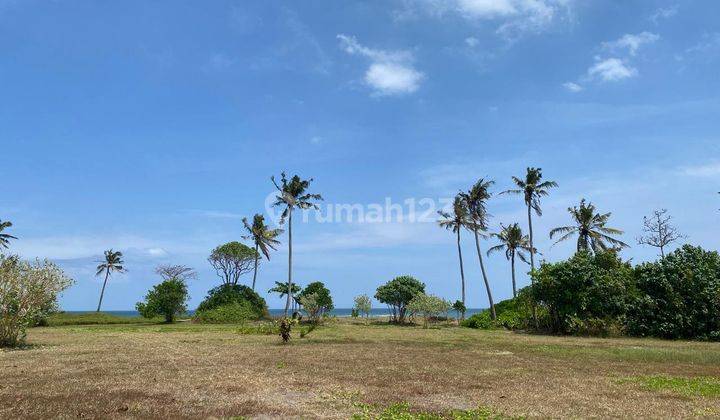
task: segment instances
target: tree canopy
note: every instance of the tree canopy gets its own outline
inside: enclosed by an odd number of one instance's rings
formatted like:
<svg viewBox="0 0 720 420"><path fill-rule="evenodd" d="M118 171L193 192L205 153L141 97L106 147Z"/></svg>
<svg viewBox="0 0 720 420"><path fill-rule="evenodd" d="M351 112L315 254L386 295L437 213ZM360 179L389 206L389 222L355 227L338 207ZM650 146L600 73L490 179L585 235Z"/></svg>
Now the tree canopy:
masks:
<svg viewBox="0 0 720 420"><path fill-rule="evenodd" d="M240 277L253 269L254 264L257 254L255 250L237 241L233 241L219 246L214 249L208 259L210 263L216 271L217 275L223 280L223 284L237 285Z"/></svg>
<svg viewBox="0 0 720 420"><path fill-rule="evenodd" d="M397 277L385 284L378 287L375 296L377 300L388 305L391 309L394 322L400 323L404 322L408 303L417 295L425 292L425 284L410 276L406 275Z"/></svg>

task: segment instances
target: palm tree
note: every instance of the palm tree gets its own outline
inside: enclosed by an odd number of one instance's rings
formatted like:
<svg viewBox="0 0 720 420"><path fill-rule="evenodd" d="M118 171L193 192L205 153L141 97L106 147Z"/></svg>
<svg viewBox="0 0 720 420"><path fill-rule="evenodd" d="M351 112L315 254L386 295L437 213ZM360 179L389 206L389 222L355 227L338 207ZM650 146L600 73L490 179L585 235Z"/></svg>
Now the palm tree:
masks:
<svg viewBox="0 0 720 420"><path fill-rule="evenodd" d="M484 264L480 247L479 236L487 237L485 233L488 228L487 223L489 215L487 212L485 204L490 197L489 187L493 185L495 181L489 180L487 181L481 178L473 186L467 193L460 193L466 204L468 210L469 220L466 227L473 232L480 266L488 297L492 320L496 319L496 313L489 283Z"/></svg>
<svg viewBox="0 0 720 420"><path fill-rule="evenodd" d="M280 223L283 224L287 218L288 224L288 288L290 292L287 296L285 311L285 316L287 317L292 298L292 217L293 211L296 207L303 210L308 209L318 209L317 205L312 202L314 200L322 200L322 195L307 193L308 188L313 179L303 180L297 175L288 180L285 173L282 171L280 185L276 182L274 177L270 178L280 194L276 196L276 200L273 206L283 206L284 208L281 218Z"/></svg>
<svg viewBox="0 0 720 420"><path fill-rule="evenodd" d="M97 266L97 271L96 276L101 275L104 271L105 277L99 301L96 313L100 311L101 306L108 278L111 272L115 272L122 273L126 271L122 264L124 264L122 257L122 252L109 249L104 252L105 260Z"/></svg>
<svg viewBox="0 0 720 420"><path fill-rule="evenodd" d="M523 251L531 252L531 248L529 244L529 237L523 234L521 229L518 223L514 223L506 227L502 226L501 232L492 234L492 236L498 239L501 243L492 247L487 251L487 255L504 250L506 258L511 262L511 266L513 293L513 297L517 297L515 269L515 259L516 255L523 262L528 263L527 258Z"/></svg>
<svg viewBox="0 0 720 420"><path fill-rule="evenodd" d="M461 300L464 306L465 302L465 281L463 263L460 239L460 231L468 224L468 217L467 208L462 196L458 193L453 203L453 212L449 213L444 211L438 211L438 214L443 218L438 221L440 227L450 230L456 234L457 242L457 249L459 258L461 281Z"/></svg>
<svg viewBox="0 0 720 420"><path fill-rule="evenodd" d="M281 243L275 238L280 235L283 231L282 229L271 229L265 224L263 215L259 214L254 214L252 226L249 224L247 218L242 219L245 228L249 234L242 238L246 240L252 240L255 245L255 255L254 270L252 286L252 290L255 290L257 272L260 255L258 249L269 261L269 249L276 250L275 246Z"/></svg>
<svg viewBox="0 0 720 420"><path fill-rule="evenodd" d="M18 239L10 234L2 233L3 230L7 228L12 227L13 223L8 221L2 222L4 221L0 220L0 247L8 249L9 245L9 240L12 239Z"/></svg>
<svg viewBox="0 0 720 420"><path fill-rule="evenodd" d="M538 168L528 167L526 172L525 181L513 176L512 179L518 188L505 191L502 193L523 194L527 210L529 234L530 256L531 270L535 271L535 265L534 256L536 249L534 246L532 220L532 214L531 210L534 210L537 216L542 216L542 211L540 205L540 198L549 195L548 189L559 186L556 182L552 181L541 182L542 178L542 169Z"/></svg>
<svg viewBox="0 0 720 420"><path fill-rule="evenodd" d="M275 287L268 290L268 293L278 293L280 298L285 297L288 293L288 287L287 283L275 281ZM292 294L297 295L303 289L298 285L293 283L292 288ZM293 298L293 308L297 302L297 299Z"/></svg>
<svg viewBox="0 0 720 420"><path fill-rule="evenodd" d="M550 231L550 236L551 240L556 234L563 234L554 244L565 240L576 234L578 235L577 246L577 251L583 250L596 252L599 250L604 251L609 249L609 245L616 249L620 249L629 245L608 235L622 235L623 231L605 226L611 214L610 212L603 214L596 213L596 209L593 204L582 199L579 207L568 208L568 212L570 213L576 225L560 227L554 229Z"/></svg>

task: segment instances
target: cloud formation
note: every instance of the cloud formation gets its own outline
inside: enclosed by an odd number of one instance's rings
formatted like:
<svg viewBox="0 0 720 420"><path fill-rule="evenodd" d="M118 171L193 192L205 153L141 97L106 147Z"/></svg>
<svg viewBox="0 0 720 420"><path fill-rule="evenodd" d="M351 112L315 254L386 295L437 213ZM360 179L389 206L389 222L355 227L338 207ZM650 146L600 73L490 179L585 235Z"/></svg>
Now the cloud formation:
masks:
<svg viewBox="0 0 720 420"><path fill-rule="evenodd" d="M627 50L631 56L635 56L640 47L644 45L653 43L660 39L659 35L645 31L637 34L626 34L614 41L602 43L604 48L615 51L620 50Z"/></svg>
<svg viewBox="0 0 720 420"><path fill-rule="evenodd" d="M368 48L360 44L354 36L339 34L337 37L343 50L350 55L359 55L370 59L371 63L365 73L364 80L365 84L373 89L374 93L381 96L410 94L418 90L421 82L425 79L425 74L415 69L413 64L414 58L410 51L392 51Z"/></svg>
<svg viewBox="0 0 720 420"><path fill-rule="evenodd" d="M603 81L609 82L622 80L628 78L635 77L638 73L636 69L628 65L622 60L618 58L610 58L602 60L598 59L595 64L589 68L587 74L590 79L594 79L598 78Z"/></svg>

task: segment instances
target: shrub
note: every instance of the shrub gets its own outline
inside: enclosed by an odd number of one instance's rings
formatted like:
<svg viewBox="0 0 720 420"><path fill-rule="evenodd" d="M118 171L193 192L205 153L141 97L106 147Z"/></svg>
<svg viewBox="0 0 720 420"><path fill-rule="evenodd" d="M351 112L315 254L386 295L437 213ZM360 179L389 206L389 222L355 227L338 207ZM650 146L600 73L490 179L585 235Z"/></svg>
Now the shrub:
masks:
<svg viewBox="0 0 720 420"><path fill-rule="evenodd" d="M317 293L313 293L306 295L300 296L299 301L301 305L304 312L306 312L312 323L317 323L322 313L322 308L318 302L320 299Z"/></svg>
<svg viewBox="0 0 720 420"><path fill-rule="evenodd" d="M207 296L198 307L196 311L204 311L212 309L232 303L242 303L246 302L252 310L253 314L252 318L258 319L268 317L269 314L265 300L256 293L249 287L242 285L234 285L224 284L210 290Z"/></svg>
<svg viewBox="0 0 720 420"><path fill-rule="evenodd" d="M145 302L138 302L135 307L141 315L146 318L152 318L158 316L163 316L167 324L173 322L176 316L181 315L187 311L186 303L188 299L188 292L187 287L184 281L173 278L154 286L148 293L145 298Z"/></svg>
<svg viewBox="0 0 720 420"><path fill-rule="evenodd" d="M386 304L390 307L393 321L400 323L404 322L408 305L414 296L425 292L425 285L411 276L400 276L379 287L376 292L375 297L378 301Z"/></svg>
<svg viewBox="0 0 720 420"><path fill-rule="evenodd" d="M11 346L16 346L23 343L26 336L26 329L39 319L45 316L57 307L56 301L59 294L73 283L56 264L48 261L37 261L33 263L19 260L16 256L9 257L0 255L0 347Z"/></svg>
<svg viewBox="0 0 720 420"><path fill-rule="evenodd" d="M289 342L291 337L292 325L298 321L287 317L285 317L280 320L279 325L279 334L284 344L285 343Z"/></svg>
<svg viewBox="0 0 720 420"><path fill-rule="evenodd" d="M240 324L252 319L256 319L256 314L251 305L247 302L234 302L223 305L210 309L198 310L194 315L193 320L200 323L221 324L233 324L238 323Z"/></svg>
<svg viewBox="0 0 720 420"><path fill-rule="evenodd" d="M367 295L363 294L354 298L354 304L353 311L358 314L363 314L367 317L369 317L372 308L371 299Z"/></svg>
<svg viewBox="0 0 720 420"><path fill-rule="evenodd" d="M629 263L622 262L613 251L594 254L583 251L576 254L568 260L556 263L543 263L540 268L533 273L535 283L531 288L535 301L547 311L546 322L551 331L558 333L572 333L577 331L578 322L594 319L602 319L606 325L616 325L621 322L635 291L633 281L633 271Z"/></svg>
<svg viewBox="0 0 720 420"><path fill-rule="evenodd" d="M303 297L309 297L310 295L314 295L314 300L316 305L317 315L315 316L320 317L334 308L333 302L329 291L322 282L312 282L305 287L298 295L298 302L304 306L302 302Z"/></svg>
<svg viewBox="0 0 720 420"><path fill-rule="evenodd" d="M413 314L420 314L423 318L425 327L427 327L429 319L437 316L442 313L446 313L450 310L452 306L449 301L436 296L435 296L422 293L415 295L406 308Z"/></svg>
<svg viewBox="0 0 720 420"><path fill-rule="evenodd" d="M520 290L517 297L499 302L495 304L497 319L493 321L490 315L490 311L486 309L469 317L460 323L461 326L473 328L485 329L504 328L510 330L514 330L527 329L533 327L532 317L531 294L530 288L525 288ZM542 317L546 312L541 310L537 313Z"/></svg>
<svg viewBox="0 0 720 420"><path fill-rule="evenodd" d="M467 309L464 303L460 300L456 300L452 305L452 309L456 311L458 319L464 319L464 316Z"/></svg>
<svg viewBox="0 0 720 420"><path fill-rule="evenodd" d="M629 309L627 323L629 334L641 336L656 336L666 338L696 338L720 340L720 255L716 252L706 251L699 247L686 245L656 262L645 263L636 267L635 276L638 293Z"/></svg>

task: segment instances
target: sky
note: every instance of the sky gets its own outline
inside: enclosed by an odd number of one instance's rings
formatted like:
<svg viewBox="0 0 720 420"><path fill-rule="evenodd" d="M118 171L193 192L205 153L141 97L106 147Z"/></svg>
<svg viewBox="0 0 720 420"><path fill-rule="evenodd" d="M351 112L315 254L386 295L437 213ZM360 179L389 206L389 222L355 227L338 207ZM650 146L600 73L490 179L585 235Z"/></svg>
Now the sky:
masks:
<svg viewBox="0 0 720 420"><path fill-rule="evenodd" d="M494 179L490 229L516 222L527 228L522 198L496 194L512 186L510 176L523 176L526 166L541 167L545 178L560 184L542 202L543 216L534 220L536 245L546 261L558 261L573 254L574 241L552 245L549 229L571 223L567 208L586 198L602 212L613 212L608 225L626 231L621 239L633 246L620 254L635 263L655 259L657 250L636 244L644 215L665 207L689 243L718 250L720 213L720 1L489 0L277 1L71 1L1 0L0 9L0 144L2 148L0 218L15 224L7 231L18 238L6 252L56 261L76 283L59 300L64 310L93 310L103 281L94 274L105 249L122 250L128 272L110 278L102 307L108 310L130 310L160 278L152 271L158 264L184 264L195 268L200 276L189 283L191 309L220 281L206 260L214 246L243 238L242 217L275 213L265 205L274 190L269 177L285 172L313 179L310 190L325 197L319 212L294 220L294 279L302 285L321 280L330 288L337 307L351 307L354 295L373 295L377 286L399 275L411 275L426 283L427 292L455 301L460 293L458 258L453 234L438 227L436 213L450 198L480 178ZM266 291L287 276L287 234L281 245L259 269L258 290L273 309L285 303ZM471 234L462 232L468 307L484 307L487 301ZM510 267L502 254L485 257L495 301L511 297ZM336 217L337 205L353 205L367 213L390 200L404 217ZM527 266L518 265L518 282L527 285ZM482 240L483 251L496 243Z"/></svg>

